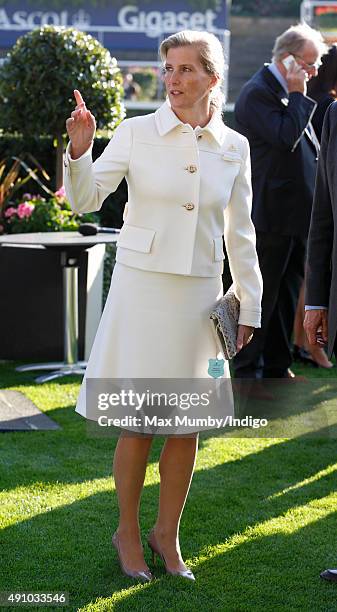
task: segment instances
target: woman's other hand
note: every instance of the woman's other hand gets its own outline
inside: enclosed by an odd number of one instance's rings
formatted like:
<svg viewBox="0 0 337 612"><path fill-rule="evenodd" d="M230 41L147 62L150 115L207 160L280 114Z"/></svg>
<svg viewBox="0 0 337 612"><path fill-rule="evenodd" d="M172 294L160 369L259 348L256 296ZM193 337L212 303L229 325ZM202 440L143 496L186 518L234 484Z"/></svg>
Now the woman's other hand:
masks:
<svg viewBox="0 0 337 612"><path fill-rule="evenodd" d="M238 325L237 342L237 350L238 352L251 341L254 331L254 327L243 325Z"/></svg>
<svg viewBox="0 0 337 612"><path fill-rule="evenodd" d="M74 111L72 112L70 117L66 120L66 129L71 142L71 157L76 160L88 150L95 136L96 124L95 118L87 108L79 90L74 90L74 94L77 104Z"/></svg>

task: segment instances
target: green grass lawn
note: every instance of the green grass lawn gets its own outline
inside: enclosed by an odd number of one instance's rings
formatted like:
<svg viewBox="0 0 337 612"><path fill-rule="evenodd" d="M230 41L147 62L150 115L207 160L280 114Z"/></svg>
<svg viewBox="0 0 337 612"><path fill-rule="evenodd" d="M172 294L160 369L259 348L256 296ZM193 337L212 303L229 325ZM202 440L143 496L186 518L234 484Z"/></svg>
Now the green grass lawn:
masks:
<svg viewBox="0 0 337 612"><path fill-rule="evenodd" d="M327 567L337 567L337 434L322 426L315 436L294 435L288 438L263 438L213 437L209 434L201 436L196 468L181 525L180 541L184 558L195 574L196 583L166 575L160 564L155 571L158 580L150 584L139 584L121 574L110 539L118 520L117 500L111 475L112 460L116 439L87 437L85 420L73 412L80 378L64 379L53 384L35 385L32 373L15 373L13 363L2 363L0 367L0 387L21 390L63 428L59 431L0 433L0 483L1 562L0 591L68 591L70 596L69 610L93 611L124 610L194 611L198 609L233 611L332 611L337 609L337 584L325 583L318 574ZM305 410L306 402L312 411L327 411L330 420L336 413L336 371L296 369L314 381L293 403L290 389L282 389L284 405L294 403L297 415ZM141 521L143 542L155 520L159 487L158 461L163 441L162 437L153 443L141 505ZM151 567L149 550L145 547L145 556Z"/></svg>

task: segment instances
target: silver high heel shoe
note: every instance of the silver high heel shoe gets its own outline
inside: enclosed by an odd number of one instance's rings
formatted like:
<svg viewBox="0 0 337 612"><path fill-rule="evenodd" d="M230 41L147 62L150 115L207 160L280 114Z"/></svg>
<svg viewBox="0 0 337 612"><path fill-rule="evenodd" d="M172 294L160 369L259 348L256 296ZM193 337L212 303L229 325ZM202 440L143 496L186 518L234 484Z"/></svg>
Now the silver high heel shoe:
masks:
<svg viewBox="0 0 337 612"><path fill-rule="evenodd" d="M165 569L168 574L181 576L190 580L195 581L195 577L191 569L187 568L186 570L177 570L173 571L168 569L164 556L159 547L155 537L153 528L149 533L147 541L152 553L152 561L155 566L156 560L156 555L158 555L162 560L165 566Z"/></svg>
<svg viewBox="0 0 337 612"><path fill-rule="evenodd" d="M112 537L112 544L115 548L117 552L121 569L124 574L129 577L139 579L144 582L149 582L155 579L152 573L148 570L139 570L141 571L134 570L130 570L124 566L121 557L119 545L119 539L118 534L119 533L115 532Z"/></svg>

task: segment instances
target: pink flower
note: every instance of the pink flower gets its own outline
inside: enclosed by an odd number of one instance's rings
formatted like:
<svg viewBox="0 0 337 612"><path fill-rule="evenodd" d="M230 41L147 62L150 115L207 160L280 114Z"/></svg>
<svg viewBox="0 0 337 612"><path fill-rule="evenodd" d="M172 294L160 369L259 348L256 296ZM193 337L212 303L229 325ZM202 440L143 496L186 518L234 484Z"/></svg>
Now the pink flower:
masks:
<svg viewBox="0 0 337 612"><path fill-rule="evenodd" d="M55 192L55 194L57 197L64 198L66 197L66 194L64 186L62 186L59 190Z"/></svg>
<svg viewBox="0 0 337 612"><path fill-rule="evenodd" d="M34 205L27 202L20 203L17 209L17 213L20 219L22 219L26 217L29 218L32 213L35 207Z"/></svg>
<svg viewBox="0 0 337 612"><path fill-rule="evenodd" d="M12 216L17 214L17 209L13 207L9 207L5 210L4 215L5 217L10 219Z"/></svg>

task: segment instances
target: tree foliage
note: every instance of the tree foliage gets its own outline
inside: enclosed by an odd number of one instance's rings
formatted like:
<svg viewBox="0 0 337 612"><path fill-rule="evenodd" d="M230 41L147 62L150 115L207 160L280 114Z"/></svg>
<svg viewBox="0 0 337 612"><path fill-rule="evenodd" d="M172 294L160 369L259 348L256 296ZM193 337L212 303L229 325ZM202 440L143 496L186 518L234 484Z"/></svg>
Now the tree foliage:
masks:
<svg viewBox="0 0 337 612"><path fill-rule="evenodd" d="M93 37L73 28L64 28L52 26L46 26L30 32L18 39L0 70L0 127L9 132L18 132L28 136L52 135L55 139L57 148L56 173L56 187L60 188L63 183L62 163L63 145L63 136L66 131L65 123L75 106L73 90L79 88L89 108L96 118L98 128L112 130L119 124L125 114L122 98L123 92L122 77L115 58Z"/></svg>
<svg viewBox="0 0 337 612"><path fill-rule="evenodd" d="M18 39L0 70L0 126L8 131L19 132L29 135L54 135L65 132L65 122L74 108L73 89L79 89L96 119L99 128L112 129L120 122L124 115L124 109L122 105L122 78L116 60L96 39L89 35L71 28L63 28L51 26L46 26L32 31Z"/></svg>

